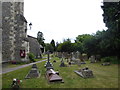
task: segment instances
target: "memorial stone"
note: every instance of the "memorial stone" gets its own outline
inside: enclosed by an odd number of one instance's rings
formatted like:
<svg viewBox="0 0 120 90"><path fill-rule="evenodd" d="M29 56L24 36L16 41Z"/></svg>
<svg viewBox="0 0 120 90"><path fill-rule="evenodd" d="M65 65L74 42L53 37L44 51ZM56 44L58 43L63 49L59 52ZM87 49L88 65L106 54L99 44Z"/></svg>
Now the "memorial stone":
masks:
<svg viewBox="0 0 120 90"><path fill-rule="evenodd" d="M52 63L50 63L49 55L49 51L47 52L48 56L48 60L45 64L44 66L45 66L47 70L49 69L53 69L53 67Z"/></svg>
<svg viewBox="0 0 120 90"><path fill-rule="evenodd" d="M36 64L33 64L32 68L26 76L25 79L34 78L36 78L40 76L40 74Z"/></svg>
<svg viewBox="0 0 120 90"><path fill-rule="evenodd" d="M94 77L93 74L92 70L90 70L86 67L84 68L79 70L75 70L74 72L84 78L89 78Z"/></svg>
<svg viewBox="0 0 120 90"><path fill-rule="evenodd" d="M90 62L93 63L95 63L95 56L91 56L90 58Z"/></svg>

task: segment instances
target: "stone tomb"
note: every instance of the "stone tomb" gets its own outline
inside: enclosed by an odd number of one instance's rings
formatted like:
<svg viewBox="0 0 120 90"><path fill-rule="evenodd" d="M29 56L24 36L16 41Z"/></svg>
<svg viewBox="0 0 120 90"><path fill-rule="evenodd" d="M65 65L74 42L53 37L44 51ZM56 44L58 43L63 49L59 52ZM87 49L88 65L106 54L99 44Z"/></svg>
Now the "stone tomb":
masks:
<svg viewBox="0 0 120 90"><path fill-rule="evenodd" d="M36 64L33 64L32 68L26 76L25 79L34 78L36 78L40 76L40 74Z"/></svg>
<svg viewBox="0 0 120 90"><path fill-rule="evenodd" d="M79 70L75 70L74 72L84 78L89 78L94 77L93 74L92 70L91 70L86 67L84 68Z"/></svg>
<svg viewBox="0 0 120 90"><path fill-rule="evenodd" d="M46 77L49 83L50 82L64 82L63 79L59 76L59 72L56 72L52 69L50 69L46 71Z"/></svg>

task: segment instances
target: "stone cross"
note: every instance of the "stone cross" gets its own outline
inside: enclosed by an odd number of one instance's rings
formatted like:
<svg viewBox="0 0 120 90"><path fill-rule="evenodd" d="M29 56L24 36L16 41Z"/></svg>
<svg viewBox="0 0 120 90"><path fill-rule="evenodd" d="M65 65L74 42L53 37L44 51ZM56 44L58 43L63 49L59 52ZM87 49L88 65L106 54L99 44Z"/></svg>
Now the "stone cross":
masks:
<svg viewBox="0 0 120 90"><path fill-rule="evenodd" d="M50 61L49 56L49 51L47 51L48 57L48 63Z"/></svg>

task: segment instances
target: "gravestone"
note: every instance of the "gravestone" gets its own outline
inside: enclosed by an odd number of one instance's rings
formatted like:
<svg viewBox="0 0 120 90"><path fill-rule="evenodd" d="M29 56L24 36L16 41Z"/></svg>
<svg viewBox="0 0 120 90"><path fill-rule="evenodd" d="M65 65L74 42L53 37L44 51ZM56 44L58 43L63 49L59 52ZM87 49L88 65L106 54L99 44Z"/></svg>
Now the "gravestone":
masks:
<svg viewBox="0 0 120 90"><path fill-rule="evenodd" d="M91 56L89 59L91 63L95 63L95 56Z"/></svg>
<svg viewBox="0 0 120 90"><path fill-rule="evenodd" d="M83 54L80 56L81 64L87 64L85 62L87 59L87 54Z"/></svg>
<svg viewBox="0 0 120 90"><path fill-rule="evenodd" d="M50 69L46 71L46 77L49 83L50 82L64 82L63 79L59 76L59 72L56 72L52 69Z"/></svg>
<svg viewBox="0 0 120 90"><path fill-rule="evenodd" d="M49 51L47 52L48 56L48 61L44 64L46 65L44 65L47 70L49 69L53 69L53 65L54 64L50 63L49 55Z"/></svg>
<svg viewBox="0 0 120 90"><path fill-rule="evenodd" d="M79 70L75 70L74 72L84 78L89 78L94 77L93 74L92 70L91 70L86 67L84 68Z"/></svg>
<svg viewBox="0 0 120 90"><path fill-rule="evenodd" d="M81 59L80 61L81 54L78 50L76 53L76 58L75 63L79 65L80 67L81 63Z"/></svg>
<svg viewBox="0 0 120 90"><path fill-rule="evenodd" d="M33 63L32 68L38 68L36 64L34 64Z"/></svg>
<svg viewBox="0 0 120 90"><path fill-rule="evenodd" d="M34 64L33 63L32 68L26 76L25 79L34 78L36 78L40 76L40 74L36 64Z"/></svg>
<svg viewBox="0 0 120 90"><path fill-rule="evenodd" d="M56 60L52 61L55 63L56 63Z"/></svg>
<svg viewBox="0 0 120 90"><path fill-rule="evenodd" d="M101 61L101 56L100 55L96 55L96 61L99 62Z"/></svg>
<svg viewBox="0 0 120 90"><path fill-rule="evenodd" d="M63 57L61 61L60 67L67 67L67 64L66 66L63 60Z"/></svg>
<svg viewBox="0 0 120 90"><path fill-rule="evenodd" d="M71 53L71 62L70 60L71 64L76 64L80 65L80 61L81 63L80 59L80 55L81 55L79 51L75 52L77 53Z"/></svg>
<svg viewBox="0 0 120 90"><path fill-rule="evenodd" d="M62 53L60 52L58 52L58 57L61 58L62 58Z"/></svg>
<svg viewBox="0 0 120 90"><path fill-rule="evenodd" d="M76 59L80 60L80 52L78 50L76 53Z"/></svg>
<svg viewBox="0 0 120 90"><path fill-rule="evenodd" d="M71 61L72 61L76 60L75 55L75 53L73 51L71 54Z"/></svg>
<svg viewBox="0 0 120 90"><path fill-rule="evenodd" d="M82 60L84 61L88 60L88 58L87 54L83 53L82 56Z"/></svg>
<svg viewBox="0 0 120 90"><path fill-rule="evenodd" d="M109 66L110 64L110 62L106 62L101 64L104 66Z"/></svg>

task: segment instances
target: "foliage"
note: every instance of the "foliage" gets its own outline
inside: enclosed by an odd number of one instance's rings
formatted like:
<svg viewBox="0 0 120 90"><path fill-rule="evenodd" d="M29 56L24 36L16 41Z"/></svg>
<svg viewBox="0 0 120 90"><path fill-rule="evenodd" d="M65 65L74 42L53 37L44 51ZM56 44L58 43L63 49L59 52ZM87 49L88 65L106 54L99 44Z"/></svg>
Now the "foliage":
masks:
<svg viewBox="0 0 120 90"><path fill-rule="evenodd" d="M103 10L104 14L103 13L104 21L105 23L108 28L108 29L105 34L107 35L105 35L106 39L105 41L107 41L107 43L104 42L104 43L107 47L106 46L106 50L108 50L107 54L108 52L108 54L116 56L120 58L120 54L119 56L120 50L120 32L118 27L120 24L120 18L119 17L120 11L119 7L120 9L120 2L105 2L104 1L103 6L101 6Z"/></svg>
<svg viewBox="0 0 120 90"><path fill-rule="evenodd" d="M45 40L43 36L43 33L39 31L37 34L37 39L40 45L41 44L44 48L45 45L44 40Z"/></svg>
<svg viewBox="0 0 120 90"><path fill-rule="evenodd" d="M104 62L110 62L114 64L120 64L120 61L117 57L113 56L108 56L110 57L105 57L101 59L103 63Z"/></svg>
<svg viewBox="0 0 120 90"><path fill-rule="evenodd" d="M74 51L74 47L76 46L72 43L71 44L71 40L69 39L65 40L64 41L64 42L59 44L57 50L57 51L64 52L68 52L69 53Z"/></svg>
<svg viewBox="0 0 120 90"><path fill-rule="evenodd" d="M51 43L49 44L51 44L53 48L53 52L56 51L55 43L56 42L52 39Z"/></svg>
<svg viewBox="0 0 120 90"><path fill-rule="evenodd" d="M35 59L35 55L33 53L29 53L28 56L31 62L35 62L34 57Z"/></svg>
<svg viewBox="0 0 120 90"><path fill-rule="evenodd" d="M46 52L49 51L52 53L54 52L54 49L52 45L48 43L47 44L46 42L45 47Z"/></svg>

